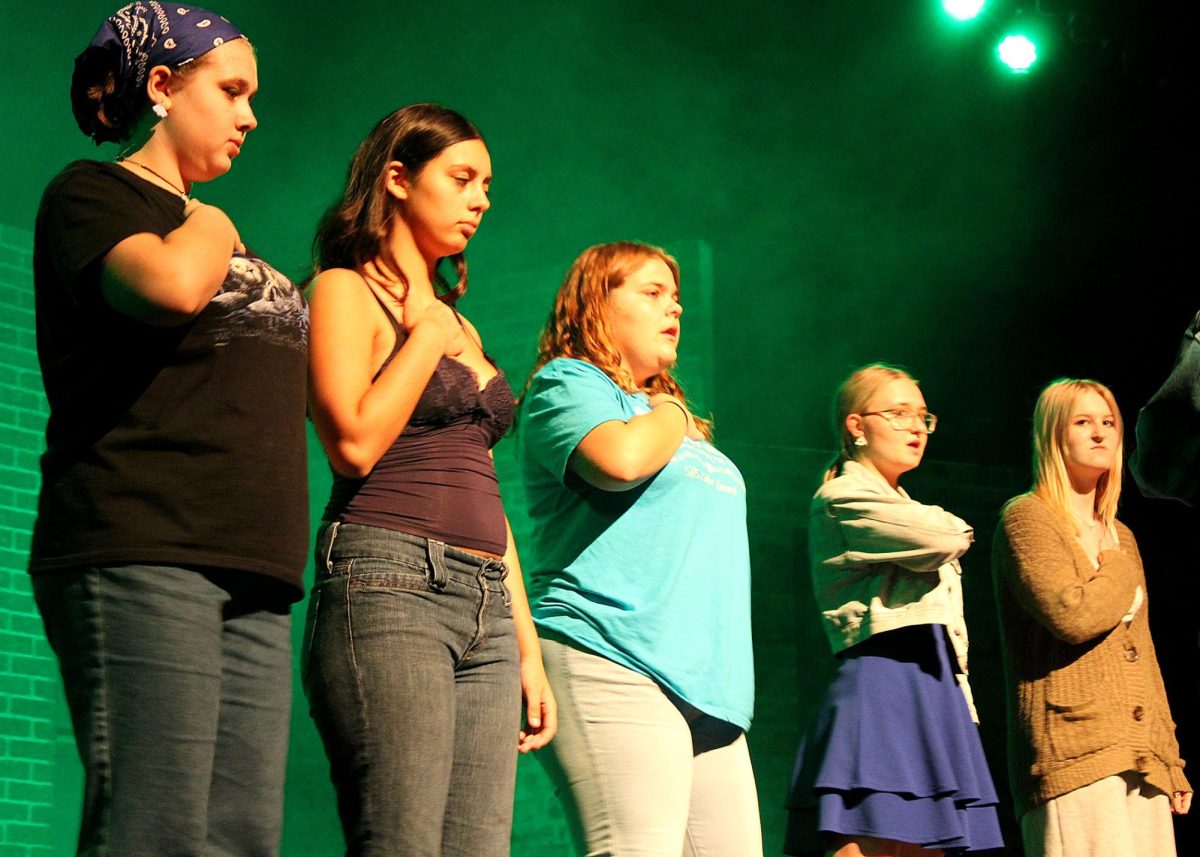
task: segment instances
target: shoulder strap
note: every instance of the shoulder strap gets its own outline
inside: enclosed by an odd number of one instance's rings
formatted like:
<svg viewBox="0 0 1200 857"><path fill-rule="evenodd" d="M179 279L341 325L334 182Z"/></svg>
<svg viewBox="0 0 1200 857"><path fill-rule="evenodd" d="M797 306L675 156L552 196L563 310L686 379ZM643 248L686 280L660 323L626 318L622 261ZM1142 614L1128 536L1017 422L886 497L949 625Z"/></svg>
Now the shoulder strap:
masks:
<svg viewBox="0 0 1200 857"><path fill-rule="evenodd" d="M405 334L402 324L397 320L392 312L366 280L364 277L363 282L368 291L378 304L395 332L398 346L403 339Z"/></svg>

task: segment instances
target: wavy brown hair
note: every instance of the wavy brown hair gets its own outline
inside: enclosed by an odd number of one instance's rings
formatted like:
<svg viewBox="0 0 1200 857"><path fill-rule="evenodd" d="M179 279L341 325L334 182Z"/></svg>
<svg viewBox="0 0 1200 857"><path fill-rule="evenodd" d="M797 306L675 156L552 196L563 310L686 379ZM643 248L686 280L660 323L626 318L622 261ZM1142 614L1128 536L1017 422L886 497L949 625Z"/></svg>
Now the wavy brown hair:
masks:
<svg viewBox="0 0 1200 857"><path fill-rule="evenodd" d="M659 259L670 269L677 291L681 288L678 262L662 248L639 242L620 241L588 247L571 265L557 293L554 305L539 338L538 353L530 378L550 360L561 357L581 359L597 367L628 393L669 394L686 401L682 388L670 369L658 373L644 386L640 386L622 363L620 354L613 345L608 320L608 295L622 284L626 278L647 261ZM707 438L711 436L711 421L693 416L693 420Z"/></svg>
<svg viewBox="0 0 1200 857"><path fill-rule="evenodd" d="M437 104L419 103L400 108L379 121L363 141L352 158L342 196L324 215L317 229L313 244L314 267L317 271L339 268L359 270L368 262L376 261L386 273L400 282L406 293L408 283L388 246L392 217L400 203L387 192L386 183L388 164L394 161L402 163L414 181L426 165L449 146L468 140L484 140L479 130L461 114ZM449 257L457 275L457 281L452 287L439 273L435 273L435 285L443 301L452 305L467 291L467 262L462 253Z"/></svg>

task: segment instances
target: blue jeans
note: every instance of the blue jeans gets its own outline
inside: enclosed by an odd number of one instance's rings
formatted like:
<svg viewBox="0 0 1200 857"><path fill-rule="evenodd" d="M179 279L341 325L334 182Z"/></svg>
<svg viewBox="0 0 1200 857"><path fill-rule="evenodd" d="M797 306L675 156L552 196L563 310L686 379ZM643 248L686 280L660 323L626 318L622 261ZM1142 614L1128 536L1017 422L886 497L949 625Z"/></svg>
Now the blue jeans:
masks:
<svg viewBox="0 0 1200 857"><path fill-rule="evenodd" d="M243 857L273 857L279 850L291 693L290 609L287 596L275 582L255 574L132 564L34 575L33 588L51 646L57 654L84 771L85 789L78 854L93 857L186 857L216 854Z"/></svg>
<svg viewBox="0 0 1200 857"><path fill-rule="evenodd" d="M518 652L503 564L424 538L364 525L330 523L319 532L316 550L317 580L310 598L302 665L305 692L329 759L349 855L386 855L390 857L504 857L509 851L521 700Z"/></svg>

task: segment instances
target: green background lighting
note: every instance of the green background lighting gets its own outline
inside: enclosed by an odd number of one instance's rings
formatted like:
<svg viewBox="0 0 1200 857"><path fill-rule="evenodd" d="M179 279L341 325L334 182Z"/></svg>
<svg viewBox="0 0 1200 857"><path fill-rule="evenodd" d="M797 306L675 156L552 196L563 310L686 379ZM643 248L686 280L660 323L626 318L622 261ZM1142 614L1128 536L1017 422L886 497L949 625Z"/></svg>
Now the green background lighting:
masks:
<svg viewBox="0 0 1200 857"><path fill-rule="evenodd" d="M683 267L681 374L701 413L714 415L717 442L746 477L753 576L756 712L748 738L758 782L766 855L780 854L795 746L834 669L808 581L808 503L834 447L829 412L833 389L855 365L882 360L911 367L940 422L921 467L901 482L913 497L959 514L975 527L976 543L962 560L972 682L1011 857L1020 855L1020 836L1007 792L1002 666L989 560L992 533L1002 502L1028 487L1030 413L1039 387L1056 376L1095 377L1113 387L1128 426L1165 375L1198 302L1191 250L1193 72L1173 4L1128 4L1139 25L1115 30L1136 52L1056 41L1032 14L1020 23L1043 54L1034 73L1015 79L996 60L997 28L956 25L932 2L760 0L742 12L693 0L610 0L315 4L281 0L197 0L228 17L254 40L261 88L253 104L259 121L228 176L193 189L197 197L226 211L253 250L296 280L308 274L314 226L341 188L351 154L375 121L402 104L434 100L461 111L485 133L494 168L492 205L469 249L470 291L460 306L516 387L522 386L556 287L571 259L591 243L630 238L666 245ZM37 463L45 417L35 354L29 244L41 191L72 159L114 157L114 146L94 147L73 123L67 90L75 57L121 0L75 0L50 16L38 3L0 3L0 116L5 117L0 202L0 853L7 857L62 857L73 852L82 784L70 723L24 570L37 494ZM1199 755L1195 599L1175 596L1195 566L1195 512L1141 500L1130 485L1120 514L1137 535L1148 575L1152 622L1185 758ZM293 610L296 681L286 787L283 857L331 857L343 852L328 764L298 683L305 605ZM568 857L563 812L536 758L520 759L513 857ZM502 494L520 544L527 519L509 437L495 451ZM329 493L329 468L316 442L308 450L314 528ZM1179 853L1200 854L1187 840L1194 817L1178 826ZM1143 78L1127 78L1125 56L1152 64Z"/></svg>

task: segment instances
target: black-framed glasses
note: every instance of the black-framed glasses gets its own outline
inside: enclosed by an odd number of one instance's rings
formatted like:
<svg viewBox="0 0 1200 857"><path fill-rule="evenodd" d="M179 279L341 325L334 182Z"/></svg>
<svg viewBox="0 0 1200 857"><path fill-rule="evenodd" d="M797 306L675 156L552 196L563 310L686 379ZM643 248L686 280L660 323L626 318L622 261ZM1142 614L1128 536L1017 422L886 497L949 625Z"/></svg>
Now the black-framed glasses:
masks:
<svg viewBox="0 0 1200 857"><path fill-rule="evenodd" d="M905 409L887 409L879 411L863 413L859 416L877 415L886 418L892 428L899 431L914 430L922 424L926 432L930 434L934 433L938 420L937 415L926 412L916 412Z"/></svg>

